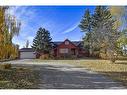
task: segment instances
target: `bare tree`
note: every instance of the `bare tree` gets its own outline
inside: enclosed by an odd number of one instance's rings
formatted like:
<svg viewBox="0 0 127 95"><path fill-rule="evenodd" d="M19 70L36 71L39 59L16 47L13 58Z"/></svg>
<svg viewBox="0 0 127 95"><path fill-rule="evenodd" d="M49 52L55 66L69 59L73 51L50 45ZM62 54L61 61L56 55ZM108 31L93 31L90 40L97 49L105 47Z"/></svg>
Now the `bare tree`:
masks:
<svg viewBox="0 0 127 95"><path fill-rule="evenodd" d="M28 41L27 39L25 48L28 48L29 46L29 39Z"/></svg>

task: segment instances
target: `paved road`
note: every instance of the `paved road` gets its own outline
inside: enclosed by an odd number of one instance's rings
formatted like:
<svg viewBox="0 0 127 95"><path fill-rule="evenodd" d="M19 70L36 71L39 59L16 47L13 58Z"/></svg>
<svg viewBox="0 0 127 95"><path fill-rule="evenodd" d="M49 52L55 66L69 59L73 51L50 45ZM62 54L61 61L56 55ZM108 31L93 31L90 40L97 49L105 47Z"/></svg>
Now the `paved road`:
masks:
<svg viewBox="0 0 127 95"><path fill-rule="evenodd" d="M27 67L34 69L32 70L38 71L39 75L38 81L39 80L38 88L43 89L123 89L124 87L120 82L116 82L107 77L105 77L102 75L95 72L90 71L87 69L75 66L76 65L72 65L65 63L56 63L48 62L42 63L44 62L36 63L29 60L27 63L26 60L22 60L18 61L13 61L14 64L19 64L23 66L29 66ZM38 65L35 65L36 64Z"/></svg>

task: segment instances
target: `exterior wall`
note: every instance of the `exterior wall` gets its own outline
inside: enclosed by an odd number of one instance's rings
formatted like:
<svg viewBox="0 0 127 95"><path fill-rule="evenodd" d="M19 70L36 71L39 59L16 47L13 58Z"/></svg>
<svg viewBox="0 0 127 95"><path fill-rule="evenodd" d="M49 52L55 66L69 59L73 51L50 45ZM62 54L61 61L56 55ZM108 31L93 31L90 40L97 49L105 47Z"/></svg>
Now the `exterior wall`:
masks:
<svg viewBox="0 0 127 95"><path fill-rule="evenodd" d="M72 43L71 44L70 40L68 45L65 45L65 42L66 40L56 48L54 50L54 56L56 57L60 57L66 55L66 54L62 54L58 51L60 51L60 49L68 48L69 49L69 53L67 54L69 57L73 56L74 57L88 57L89 56L89 52L83 49L76 46ZM75 55L74 55L71 53L71 49L75 49Z"/></svg>
<svg viewBox="0 0 127 95"><path fill-rule="evenodd" d="M35 56L34 52L20 52L20 59L31 59L36 58L36 54Z"/></svg>
<svg viewBox="0 0 127 95"><path fill-rule="evenodd" d="M68 48L69 52L69 54L68 52L67 55L72 55L71 54L71 49L75 49L75 54L76 52L75 56L79 55L78 54L78 47L77 47L69 41L67 40L66 40L56 48L58 50L55 51L58 58L59 57L65 55L66 55L66 54L62 54L61 52L60 54L60 49ZM69 43L67 46L65 43L65 41L68 41Z"/></svg>

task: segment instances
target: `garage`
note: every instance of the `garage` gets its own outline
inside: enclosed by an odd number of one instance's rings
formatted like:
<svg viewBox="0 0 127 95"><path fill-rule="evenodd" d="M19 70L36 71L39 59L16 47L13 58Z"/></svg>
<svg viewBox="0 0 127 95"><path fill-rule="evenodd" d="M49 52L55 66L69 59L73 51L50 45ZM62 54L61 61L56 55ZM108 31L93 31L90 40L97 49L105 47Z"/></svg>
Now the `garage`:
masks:
<svg viewBox="0 0 127 95"><path fill-rule="evenodd" d="M22 59L32 59L36 58L36 55L33 49L31 48L23 48L19 50L19 58Z"/></svg>

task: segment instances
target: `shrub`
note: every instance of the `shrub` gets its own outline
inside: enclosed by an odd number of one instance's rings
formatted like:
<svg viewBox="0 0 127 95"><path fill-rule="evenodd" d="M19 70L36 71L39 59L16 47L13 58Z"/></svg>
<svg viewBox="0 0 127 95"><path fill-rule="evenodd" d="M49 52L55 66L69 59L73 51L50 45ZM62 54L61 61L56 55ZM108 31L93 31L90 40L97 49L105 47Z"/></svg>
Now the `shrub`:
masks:
<svg viewBox="0 0 127 95"><path fill-rule="evenodd" d="M39 59L49 59L50 58L49 54L45 54L41 55Z"/></svg>
<svg viewBox="0 0 127 95"><path fill-rule="evenodd" d="M49 59L55 59L56 57L55 56L51 54L50 56L49 54Z"/></svg>
<svg viewBox="0 0 127 95"><path fill-rule="evenodd" d="M100 53L99 57L100 55L100 58L104 59L108 59L107 56L108 55L104 53Z"/></svg>
<svg viewBox="0 0 127 95"><path fill-rule="evenodd" d="M10 59L14 59L18 57L18 51L16 47L16 46L10 44L6 44L4 45L0 45L0 60Z"/></svg>
<svg viewBox="0 0 127 95"><path fill-rule="evenodd" d="M11 69L11 64L5 64L4 67L6 69Z"/></svg>
<svg viewBox="0 0 127 95"><path fill-rule="evenodd" d="M11 64L5 63L7 64L1 64L0 67L2 69L11 69L12 65L11 67Z"/></svg>
<svg viewBox="0 0 127 95"><path fill-rule="evenodd" d="M75 55L63 54L62 54L56 58L61 60L68 59L66 60L70 59L76 59L78 57Z"/></svg>
<svg viewBox="0 0 127 95"><path fill-rule="evenodd" d="M101 52L98 51L94 51L93 53L93 57L99 58L99 53Z"/></svg>

